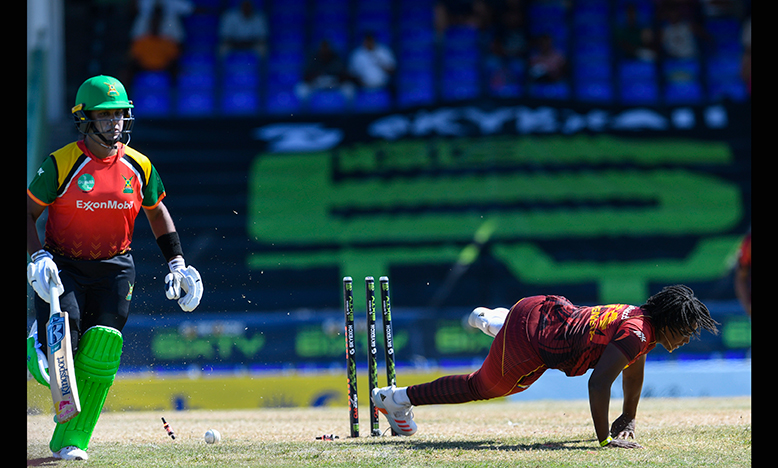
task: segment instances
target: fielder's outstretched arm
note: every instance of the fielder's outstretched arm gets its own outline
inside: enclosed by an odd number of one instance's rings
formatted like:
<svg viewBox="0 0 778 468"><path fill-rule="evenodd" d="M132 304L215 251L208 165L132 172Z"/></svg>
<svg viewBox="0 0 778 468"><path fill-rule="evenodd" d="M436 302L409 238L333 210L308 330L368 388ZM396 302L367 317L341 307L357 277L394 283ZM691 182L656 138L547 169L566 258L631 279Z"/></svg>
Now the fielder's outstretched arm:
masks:
<svg viewBox="0 0 778 468"><path fill-rule="evenodd" d="M591 412L597 439L602 446L606 446L629 448L639 448L640 446L635 442L618 439L611 439L609 428L609 416L608 416L611 386L617 377L629 363L626 357L614 344L609 344L605 349L600 359L594 369L588 383L588 387Z"/></svg>

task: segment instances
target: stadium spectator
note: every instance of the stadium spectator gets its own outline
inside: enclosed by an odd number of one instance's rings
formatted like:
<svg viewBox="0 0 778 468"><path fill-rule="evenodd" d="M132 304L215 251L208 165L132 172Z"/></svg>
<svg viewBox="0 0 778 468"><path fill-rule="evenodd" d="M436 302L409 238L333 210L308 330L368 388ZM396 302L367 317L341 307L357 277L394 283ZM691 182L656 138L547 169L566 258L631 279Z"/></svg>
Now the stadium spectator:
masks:
<svg viewBox="0 0 778 468"><path fill-rule="evenodd" d="M707 35L702 27L697 22L692 14L686 13L682 5L669 4L664 11L665 20L660 27L659 35L662 52L665 57L677 59L694 59L699 58L700 52L700 41L707 40Z"/></svg>
<svg viewBox="0 0 778 468"><path fill-rule="evenodd" d="M657 53L654 32L650 25L643 25L639 23L636 6L631 3L626 5L624 23L617 26L615 34L615 44L622 54L622 58L629 59L634 59L646 61L655 61L657 57Z"/></svg>
<svg viewBox="0 0 778 468"><path fill-rule="evenodd" d="M162 20L160 26L160 34L171 38L178 43L182 44L185 38L185 31L182 21L182 17L194 13L196 8L194 4L188 0L138 0L138 12L133 24L131 31L131 39L134 39L148 32L151 26L151 20L155 7L159 6L162 11Z"/></svg>
<svg viewBox="0 0 778 468"><path fill-rule="evenodd" d="M537 40L537 47L533 53L531 53L529 60L529 76L532 81L539 83L552 83L561 81L566 78L568 66L567 58L563 52L555 47L553 37L549 34L543 34Z"/></svg>
<svg viewBox="0 0 778 468"><path fill-rule="evenodd" d="M256 9L252 0L242 0L238 6L226 10L221 17L219 26L220 54L225 57L230 51L241 50L251 50L261 57L266 55L268 28L266 18L263 12Z"/></svg>
<svg viewBox="0 0 778 468"><path fill-rule="evenodd" d="M548 369L559 369L569 376L580 376L593 369L588 384L591 414L596 435L601 447L640 448L638 442L625 440L635 436L637 411L642 389L646 356L658 343L670 352L685 344L704 329L716 334L718 329L707 308L688 287L675 284L650 297L641 307L619 304L590 307L575 306L562 296L545 295L523 298L509 310L477 308L468 316L468 323L495 338L481 368L470 374L444 376L431 382L399 388L394 386L374 389L371 396L373 401L399 435L412 436L417 429L412 410L414 406L434 404L451 404L490 399L518 393L527 389ZM611 388L613 383L621 373L624 394L622 414L608 428Z"/></svg>
<svg viewBox="0 0 778 468"><path fill-rule="evenodd" d="M162 26L164 12L161 6L156 5L148 18L148 29L142 34L136 37L132 41L129 53L129 67L127 80L140 71L167 71L174 78L177 71L177 63L181 53L181 46L173 37L162 33Z"/></svg>
<svg viewBox="0 0 778 468"><path fill-rule="evenodd" d="M376 42L374 35L370 32L366 32L363 38L362 44L353 51L350 56L347 70L350 76L354 78L358 86L371 89L378 89L391 87L391 79L395 71L396 66L396 62L394 54L390 48L383 44Z"/></svg>
<svg viewBox="0 0 778 468"><path fill-rule="evenodd" d="M484 55L484 69L487 86L490 94L494 96L509 96L514 97L520 94L521 87L524 83L524 78L525 62L522 57L507 53L504 36L497 34L492 37L489 49Z"/></svg>
<svg viewBox="0 0 778 468"><path fill-rule="evenodd" d="M301 103L306 103L312 94L318 90L331 89L335 88L340 90L349 103L353 98L355 93L355 86L346 69L345 63L336 50L332 48L328 40L324 39L319 42L317 49L307 58L303 73L302 81L295 86L295 93Z"/></svg>

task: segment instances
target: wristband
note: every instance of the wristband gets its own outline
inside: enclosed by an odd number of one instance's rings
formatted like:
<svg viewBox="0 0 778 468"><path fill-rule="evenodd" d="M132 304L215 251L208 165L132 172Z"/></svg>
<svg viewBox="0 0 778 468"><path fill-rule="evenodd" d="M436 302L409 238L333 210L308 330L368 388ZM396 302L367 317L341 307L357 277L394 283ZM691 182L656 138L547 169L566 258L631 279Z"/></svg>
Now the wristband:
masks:
<svg viewBox="0 0 778 468"><path fill-rule="evenodd" d="M183 252L181 246L178 232L174 231L159 236L156 240L157 244L161 250L166 261L170 261L175 256L183 256Z"/></svg>
<svg viewBox="0 0 778 468"><path fill-rule="evenodd" d="M600 443L600 447L604 447L611 443L613 439L610 435L606 439L601 442Z"/></svg>
<svg viewBox="0 0 778 468"><path fill-rule="evenodd" d="M182 270L186 268L184 259L181 257L177 256L172 259L168 262L169 270L173 273L179 270Z"/></svg>
<svg viewBox="0 0 778 468"><path fill-rule="evenodd" d="M49 257L47 258L53 259L53 257L49 252L44 249L42 249L35 252L30 256L31 260L33 263L44 257Z"/></svg>

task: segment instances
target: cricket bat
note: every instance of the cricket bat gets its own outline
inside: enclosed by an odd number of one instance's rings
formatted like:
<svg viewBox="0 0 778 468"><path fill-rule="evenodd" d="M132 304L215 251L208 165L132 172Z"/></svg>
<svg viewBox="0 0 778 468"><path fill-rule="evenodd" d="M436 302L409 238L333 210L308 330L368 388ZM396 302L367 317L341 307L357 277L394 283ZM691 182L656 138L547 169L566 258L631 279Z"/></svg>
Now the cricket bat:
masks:
<svg viewBox="0 0 778 468"><path fill-rule="evenodd" d="M52 284L50 290L50 317L47 326L47 337L48 359L50 387L56 414L55 418L58 423L63 423L77 416L81 410L75 376L68 313L60 309L59 293Z"/></svg>

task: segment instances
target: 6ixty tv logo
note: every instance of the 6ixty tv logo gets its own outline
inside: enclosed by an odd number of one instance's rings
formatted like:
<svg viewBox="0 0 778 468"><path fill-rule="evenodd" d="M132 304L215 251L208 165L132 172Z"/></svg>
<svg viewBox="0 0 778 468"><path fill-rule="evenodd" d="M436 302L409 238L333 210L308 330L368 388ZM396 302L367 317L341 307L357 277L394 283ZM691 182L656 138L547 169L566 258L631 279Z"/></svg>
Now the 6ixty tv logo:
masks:
<svg viewBox="0 0 778 468"><path fill-rule="evenodd" d="M123 210L132 209L134 206L134 201L123 201L119 200L103 201L76 200L76 209L82 209L86 211L107 210Z"/></svg>

